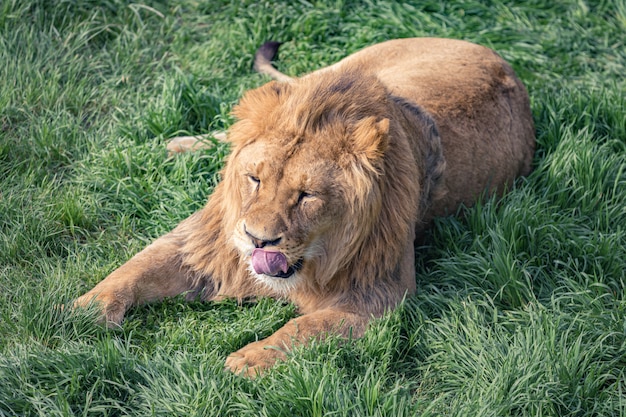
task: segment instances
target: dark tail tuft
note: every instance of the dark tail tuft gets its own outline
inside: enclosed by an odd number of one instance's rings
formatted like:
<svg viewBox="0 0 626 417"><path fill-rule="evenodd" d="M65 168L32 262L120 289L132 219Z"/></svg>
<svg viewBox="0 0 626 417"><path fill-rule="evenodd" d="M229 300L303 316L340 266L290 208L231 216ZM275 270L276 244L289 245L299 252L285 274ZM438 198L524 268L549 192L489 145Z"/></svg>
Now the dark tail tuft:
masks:
<svg viewBox="0 0 626 417"><path fill-rule="evenodd" d="M293 80L288 76L275 69L272 65L272 60L276 58L278 53L279 48L282 43L275 41L268 41L258 48L255 54L253 68L256 71L262 74L266 74L279 81L284 82L289 82Z"/></svg>
<svg viewBox="0 0 626 417"><path fill-rule="evenodd" d="M257 49L255 54L254 65L256 71L259 61L270 62L276 58L277 58L279 48L282 44L282 42L272 41L267 41L261 46Z"/></svg>

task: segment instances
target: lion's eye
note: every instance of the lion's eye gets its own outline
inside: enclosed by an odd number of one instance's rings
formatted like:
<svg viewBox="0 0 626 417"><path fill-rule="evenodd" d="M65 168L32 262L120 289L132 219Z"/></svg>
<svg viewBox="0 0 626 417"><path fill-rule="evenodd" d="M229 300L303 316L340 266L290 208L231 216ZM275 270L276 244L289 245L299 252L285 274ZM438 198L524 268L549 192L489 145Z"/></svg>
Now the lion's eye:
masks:
<svg viewBox="0 0 626 417"><path fill-rule="evenodd" d="M305 191L301 192L300 193L298 197L298 204L311 200L315 198L314 194L307 192L303 192Z"/></svg>
<svg viewBox="0 0 626 417"><path fill-rule="evenodd" d="M248 179L252 185L256 188L258 188L261 182L259 178L253 175L247 175Z"/></svg>

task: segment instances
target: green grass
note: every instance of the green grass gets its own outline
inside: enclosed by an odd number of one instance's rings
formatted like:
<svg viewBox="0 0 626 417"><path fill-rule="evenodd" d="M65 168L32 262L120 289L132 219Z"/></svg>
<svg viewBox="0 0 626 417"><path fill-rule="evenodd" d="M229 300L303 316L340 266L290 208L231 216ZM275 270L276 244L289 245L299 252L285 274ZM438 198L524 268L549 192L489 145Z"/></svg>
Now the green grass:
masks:
<svg viewBox="0 0 626 417"><path fill-rule="evenodd" d="M539 2L422 1L403 4L385 0L297 2L186 0L166 2L4 0L0 5L0 416L119 415L276 416L613 416L626 415L626 60L626 4L624 0ZM465 39L493 47L513 65L529 89L539 142L534 171L501 201L484 201L459 218L438 219L417 261L418 294L381 320L360 340L345 342L333 338L297 350L268 374L252 382L223 371L225 356L249 342L269 335L294 315L294 307L267 300L242 306L230 301L210 304L185 303L179 298L131 310L121 329L109 330L93 325L93 313L58 308L84 292L148 243L204 204L229 149L219 144L214 150L167 159L164 145L169 137L226 128L233 122L228 112L244 91L268 80L250 71L255 47L270 39L284 41L278 68L290 74L300 74L331 63L360 48L387 39L413 36L439 36Z"/></svg>

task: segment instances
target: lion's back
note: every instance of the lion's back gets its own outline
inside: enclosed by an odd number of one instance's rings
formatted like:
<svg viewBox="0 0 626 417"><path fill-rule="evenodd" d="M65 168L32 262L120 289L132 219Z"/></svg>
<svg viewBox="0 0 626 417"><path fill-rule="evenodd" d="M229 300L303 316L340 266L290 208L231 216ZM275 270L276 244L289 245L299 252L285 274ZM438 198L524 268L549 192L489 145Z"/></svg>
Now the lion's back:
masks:
<svg viewBox="0 0 626 417"><path fill-rule="evenodd" d="M374 72L391 93L415 104L433 116L440 134L447 166L444 181L447 193L443 199L432 204L432 216L453 213L461 202L470 206L485 189L500 192L518 176L530 173L535 144L534 128L527 91L510 66L491 49L465 41L433 38L413 38L387 41L361 50L330 67L339 70L357 66Z"/></svg>

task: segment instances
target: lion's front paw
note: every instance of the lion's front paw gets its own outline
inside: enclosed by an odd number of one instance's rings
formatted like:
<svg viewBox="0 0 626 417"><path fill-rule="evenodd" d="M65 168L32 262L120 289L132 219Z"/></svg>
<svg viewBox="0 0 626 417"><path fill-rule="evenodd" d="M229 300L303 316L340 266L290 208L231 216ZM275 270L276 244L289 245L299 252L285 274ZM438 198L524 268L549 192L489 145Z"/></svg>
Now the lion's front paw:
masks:
<svg viewBox="0 0 626 417"><path fill-rule="evenodd" d="M95 295L88 293L76 299L73 304L74 308L90 308L93 304L101 313L97 321L105 324L109 327L116 327L120 325L126 311L125 303L112 296L108 297L102 294Z"/></svg>
<svg viewBox="0 0 626 417"><path fill-rule="evenodd" d="M253 378L261 374L275 363L277 359L285 359L285 353L277 348L269 345L265 340L252 343L237 351L232 353L227 359L225 364L225 368L237 374L243 375L247 377Z"/></svg>

